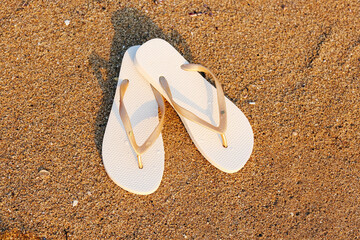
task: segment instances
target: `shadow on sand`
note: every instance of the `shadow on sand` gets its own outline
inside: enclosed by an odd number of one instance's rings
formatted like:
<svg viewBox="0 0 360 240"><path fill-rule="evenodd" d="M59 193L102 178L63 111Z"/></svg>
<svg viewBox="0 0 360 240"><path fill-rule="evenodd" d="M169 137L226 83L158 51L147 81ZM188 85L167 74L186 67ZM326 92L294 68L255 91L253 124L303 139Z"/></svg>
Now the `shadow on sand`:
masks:
<svg viewBox="0 0 360 240"><path fill-rule="evenodd" d="M150 18L142 14L139 10L132 8L124 8L113 13L112 22L115 32L111 46L111 50L108 61L100 57L96 52L92 52L88 58L94 74L98 81L99 85L103 92L102 102L95 123L95 134L94 138L99 154L102 155L102 143L106 125L111 109L117 83L118 82L113 80L118 77L123 56L128 48L135 45L140 45L153 38L161 38L167 41L175 47L187 60L191 62L192 58L191 53L186 43L179 34L178 32L172 31L168 33L164 33ZM105 69L105 74L101 74L101 69Z"/></svg>

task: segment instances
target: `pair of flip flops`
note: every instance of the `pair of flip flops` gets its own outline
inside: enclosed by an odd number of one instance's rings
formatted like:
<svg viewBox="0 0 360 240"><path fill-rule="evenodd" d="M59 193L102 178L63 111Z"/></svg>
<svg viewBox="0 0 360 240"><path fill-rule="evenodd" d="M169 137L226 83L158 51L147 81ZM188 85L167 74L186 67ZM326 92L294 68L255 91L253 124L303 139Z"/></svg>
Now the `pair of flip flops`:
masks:
<svg viewBox="0 0 360 240"><path fill-rule="evenodd" d="M164 151L161 130L164 120L165 106L163 96L178 113L195 145L207 160L213 165L224 172L233 173L241 169L250 157L253 147L253 133L249 122L246 117L237 106L225 97L220 83L208 68L195 64L189 64L179 52L167 42L161 39L153 39L140 46L134 46L128 49L124 55L114 100L104 136L102 151L104 166L111 179L122 188L133 193L145 195L154 192L160 185L164 170ZM215 81L216 88L211 85L199 72L209 73Z"/></svg>

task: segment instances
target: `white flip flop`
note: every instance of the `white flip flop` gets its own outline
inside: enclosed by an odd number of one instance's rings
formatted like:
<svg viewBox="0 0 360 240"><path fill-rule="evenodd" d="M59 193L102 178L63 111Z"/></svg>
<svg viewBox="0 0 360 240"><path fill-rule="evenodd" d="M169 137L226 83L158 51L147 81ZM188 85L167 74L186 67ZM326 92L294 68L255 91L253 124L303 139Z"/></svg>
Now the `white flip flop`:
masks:
<svg viewBox="0 0 360 240"><path fill-rule="evenodd" d="M161 39L152 39L140 46L137 51L135 58L135 65L139 71L149 83L161 93L172 105L178 113L195 145L207 160L216 167L225 172L231 173L236 172L242 168L248 160L252 152L254 141L252 129L250 124L247 118L237 106L224 96L220 84L213 74L207 69L201 65L189 64L179 52L167 42ZM215 79L217 89L210 84L202 75L194 71L200 71L210 73Z"/></svg>
<svg viewBox="0 0 360 240"><path fill-rule="evenodd" d="M143 195L153 193L159 186L163 175L164 167L164 151L162 137L160 132L163 123L165 107L163 99L159 93L151 87L149 83L139 74L134 64L134 60L135 54L139 46L134 46L127 50L123 58L116 91L112 107L106 128L103 141L102 150L103 161L106 171L110 177L117 185L130 192ZM158 115L158 106L161 110L161 116L160 121Z"/></svg>

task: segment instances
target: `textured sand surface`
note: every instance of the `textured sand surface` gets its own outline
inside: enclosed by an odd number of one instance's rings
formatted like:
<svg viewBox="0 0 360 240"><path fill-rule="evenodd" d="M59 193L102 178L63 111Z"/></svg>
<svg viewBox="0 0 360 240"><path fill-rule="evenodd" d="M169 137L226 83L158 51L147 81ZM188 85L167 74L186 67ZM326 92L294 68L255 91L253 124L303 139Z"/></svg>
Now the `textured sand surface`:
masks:
<svg viewBox="0 0 360 240"><path fill-rule="evenodd" d="M8 239L21 233L48 239L300 239L354 239L360 236L360 125L360 2L356 0L306 1L185 0L141 1L22 1L8 0L0 3L0 222L0 238ZM203 64L213 70L222 82L225 93L248 117L254 131L255 145L251 158L242 170L234 174L223 173L207 162L195 148L177 115L167 104L166 122L163 134L166 156L164 177L160 188L152 195L140 196L129 193L115 185L106 174L101 160L101 143L111 106L122 57L128 47L142 43L154 37L164 38L176 47L190 61Z"/></svg>

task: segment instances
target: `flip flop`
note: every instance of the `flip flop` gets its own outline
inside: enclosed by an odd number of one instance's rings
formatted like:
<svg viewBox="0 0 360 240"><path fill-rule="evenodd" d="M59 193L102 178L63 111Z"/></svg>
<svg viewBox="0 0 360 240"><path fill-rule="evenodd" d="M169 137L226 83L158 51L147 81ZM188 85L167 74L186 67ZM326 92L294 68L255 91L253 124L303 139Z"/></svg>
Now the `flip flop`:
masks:
<svg viewBox="0 0 360 240"><path fill-rule="evenodd" d="M195 64L189 64L179 52L167 42L161 39L152 39L140 46L136 52L135 61L135 65L144 78L167 99L178 113L195 145L206 159L216 167L225 172L232 173L236 172L242 168L249 158L252 152L254 141L252 129L250 124L247 118L237 106L224 96L220 83L208 68ZM217 88L213 87L203 76L195 71L200 71L210 73L214 79Z"/></svg>
<svg viewBox="0 0 360 240"><path fill-rule="evenodd" d="M106 128L103 141L102 150L103 161L106 171L110 177L117 185L130 192L143 195L153 193L159 186L163 175L164 167L164 151L161 130L163 124L165 108L163 97L138 73L133 62L135 54L139 46L134 46L127 50L123 58L116 91L112 107ZM159 121L158 112L158 107L160 108L161 116Z"/></svg>

